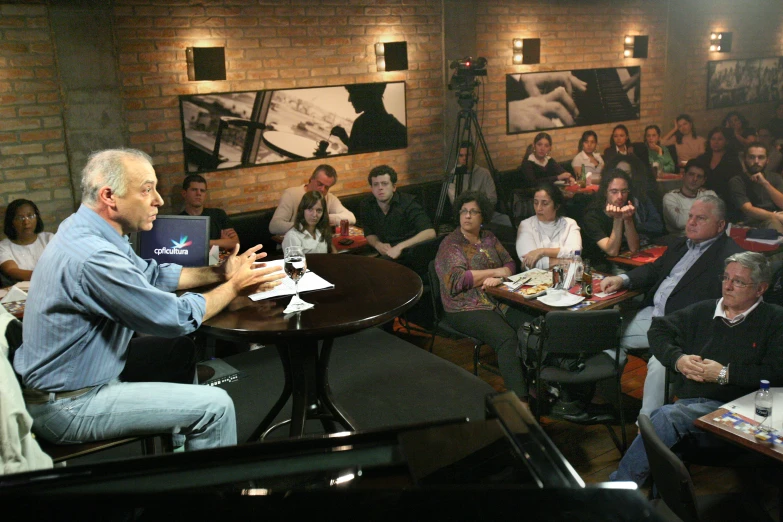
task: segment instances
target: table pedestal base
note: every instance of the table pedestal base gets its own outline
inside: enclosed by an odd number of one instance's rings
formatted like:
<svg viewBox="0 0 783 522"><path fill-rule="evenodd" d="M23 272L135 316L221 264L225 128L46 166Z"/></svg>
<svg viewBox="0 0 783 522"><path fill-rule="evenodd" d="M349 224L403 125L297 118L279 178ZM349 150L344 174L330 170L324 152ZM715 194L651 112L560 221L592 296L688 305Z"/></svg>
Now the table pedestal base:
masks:
<svg viewBox="0 0 783 522"><path fill-rule="evenodd" d="M318 340L294 341L281 341L276 346L282 362L285 376L284 388L278 400L251 436L248 442L257 441L274 429L290 422L290 437L300 437L304 434L305 422L309 420L319 420L328 434L338 431L336 424L348 431L355 431L353 421L335 405L328 381L328 366L332 348L333 338L323 339L319 355ZM274 420L292 396L292 419L272 426Z"/></svg>

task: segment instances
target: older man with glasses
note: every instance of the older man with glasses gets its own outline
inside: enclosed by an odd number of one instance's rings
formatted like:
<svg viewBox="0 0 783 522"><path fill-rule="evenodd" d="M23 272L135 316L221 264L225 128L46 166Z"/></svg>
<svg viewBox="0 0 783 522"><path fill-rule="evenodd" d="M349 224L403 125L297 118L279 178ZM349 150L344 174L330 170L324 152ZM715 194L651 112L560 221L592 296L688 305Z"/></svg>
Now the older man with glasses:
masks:
<svg viewBox="0 0 783 522"><path fill-rule="evenodd" d="M722 285L722 299L702 301L666 316L654 318L649 333L651 350L664 365L677 373L673 385L678 401L655 410L650 418L656 433L668 447L692 446L698 448L716 444L715 440L692 424L694 420L719 408L725 403L747 394L758 388L761 379L769 380L772 386L783 385L783 307L763 302L762 296L769 286L770 270L766 257L758 253L742 252L726 258L723 274L718 278ZM649 465L641 436L637 436L621 461L618 470L610 476L611 480L635 481L640 487L649 475Z"/></svg>

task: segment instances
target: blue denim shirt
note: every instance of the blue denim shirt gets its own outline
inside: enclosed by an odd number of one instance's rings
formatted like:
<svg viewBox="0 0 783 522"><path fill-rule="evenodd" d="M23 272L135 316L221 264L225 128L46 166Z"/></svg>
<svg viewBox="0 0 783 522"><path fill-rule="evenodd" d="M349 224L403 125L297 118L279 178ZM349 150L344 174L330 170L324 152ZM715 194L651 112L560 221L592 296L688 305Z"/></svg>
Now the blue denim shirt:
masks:
<svg viewBox="0 0 783 522"><path fill-rule="evenodd" d="M143 260L134 254L126 236L122 236L92 209L83 206L61 224L55 237L47 246L34 271L24 317L23 343L14 357L14 367L22 377L25 386L47 391L68 391L106 383L119 376L125 365L128 344L134 331L145 334L167 337L186 335L198 328L206 311L206 300L201 294L188 293L178 296L172 293L177 287L182 266L170 264L158 265L154 260Z"/></svg>

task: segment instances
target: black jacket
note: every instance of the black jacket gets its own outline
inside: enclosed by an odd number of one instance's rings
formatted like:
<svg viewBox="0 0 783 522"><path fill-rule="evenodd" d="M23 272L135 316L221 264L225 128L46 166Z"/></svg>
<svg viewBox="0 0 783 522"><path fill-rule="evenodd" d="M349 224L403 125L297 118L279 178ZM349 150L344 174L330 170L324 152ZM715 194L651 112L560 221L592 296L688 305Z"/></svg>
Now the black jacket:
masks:
<svg viewBox="0 0 783 522"><path fill-rule="evenodd" d="M705 299L718 299L723 295L719 276L723 274L725 258L744 250L730 238L724 232L699 258L683 276L668 298L665 308L665 315ZM630 280L630 289L646 292L644 306L652 306L655 293L674 267L687 252L687 238L683 237L671 244L663 255L654 262L635 268L627 274Z"/></svg>

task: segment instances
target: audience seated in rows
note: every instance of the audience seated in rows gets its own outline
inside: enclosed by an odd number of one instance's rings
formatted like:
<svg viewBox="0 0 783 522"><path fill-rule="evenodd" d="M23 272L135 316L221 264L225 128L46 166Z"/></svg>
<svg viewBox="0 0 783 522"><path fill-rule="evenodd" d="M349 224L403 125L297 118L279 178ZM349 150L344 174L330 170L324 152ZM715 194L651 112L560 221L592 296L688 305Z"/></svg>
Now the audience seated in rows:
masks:
<svg viewBox="0 0 783 522"><path fill-rule="evenodd" d="M552 266L582 250L582 241L580 233L580 229L575 220L564 216L564 197L561 191L549 182L542 182L536 186L533 198L533 203L535 215L522 221L519 225L516 242L516 251L521 262L521 269L538 268L547 269Z"/></svg>
<svg viewBox="0 0 783 522"><path fill-rule="evenodd" d="M269 227L270 233L280 235L284 234L293 227L295 216L300 202L306 191L320 191L326 198L329 225L334 226L339 225L341 220L346 219L352 225L356 223L355 215L343 206L337 197L329 193L329 189L337 183L337 173L333 166L323 164L316 167L306 185L291 187L285 190L271 220Z"/></svg>
<svg viewBox="0 0 783 522"><path fill-rule="evenodd" d="M732 203L731 192L728 181L733 177L742 173L742 165L736 151L728 147L728 142L722 128L716 126L708 134L708 151L696 160L704 166L707 180L705 184L705 188L712 190L727 204L728 220L733 222L739 218L739 212Z"/></svg>
<svg viewBox="0 0 783 522"><path fill-rule="evenodd" d="M421 206L412 195L396 192L397 174L393 168L387 165L381 165L372 169L367 178L373 194L362 201L360 213L362 226L368 243L385 258L396 260L412 268L416 261L406 255L406 250L415 245L436 237L436 233L430 220Z"/></svg>
<svg viewBox="0 0 783 522"><path fill-rule="evenodd" d="M44 231L44 224L37 206L34 202L26 199L16 199L10 203L6 209L4 221L4 232L7 238L0 241L0 272L4 278L4 282L10 284L20 281L29 281L38 262L45 248L55 235Z"/></svg>
<svg viewBox="0 0 783 522"><path fill-rule="evenodd" d="M673 392L678 399L675 403L662 406L651 414L651 421L658 436L670 449L676 445L680 451L709 447L720 449L714 437L694 426L695 420L716 410L723 404L758 390L760 379L768 379L772 386L783 386L783 308L764 302L762 296L768 288L770 272L766 257L757 253L744 252L730 256L725 260L721 278L721 299L704 300L665 316L654 318L649 331L650 348L654 356L667 368L674 371ZM612 481L632 481L642 487L650 473L648 460L641 436L637 436L620 462L618 470L609 476Z"/></svg>
<svg viewBox="0 0 783 522"><path fill-rule="evenodd" d="M313 191L306 192L299 203L293 226L285 235L282 244L283 250L291 246L301 246L304 254L313 253L327 253L332 250L331 246L332 228L329 222L328 214L324 212L326 205L325 197L321 192Z"/></svg>
<svg viewBox="0 0 783 522"><path fill-rule="evenodd" d="M207 197L207 186L206 179L197 174L187 175L183 183L181 192L185 205L180 215L200 216L204 215L210 217L210 224L209 243L210 247L215 246L230 252L239 242L238 236L234 229L230 219L224 210L217 208L206 208L205 204Z"/></svg>
<svg viewBox="0 0 783 522"><path fill-rule="evenodd" d="M52 443L74 443L171 432L173 444L191 450L236 444L236 422L233 403L223 389L195 385L195 346L190 336L204 321L217 314L244 290L273 288L285 274L277 267L255 268L254 262L265 255L256 255L260 244L237 256L238 245L221 268L189 268L142 259L134 254L126 237L130 233L151 229L163 199L157 191L157 178L149 156L135 149L97 151L90 156L82 174L82 203L77 212L64 220L41 257L32 278L32 286L46 290L31 292L26 303L23 340L14 357L14 368L23 381L26 406L34 420L33 429L37 436ZM215 288L203 294L173 292L216 283Z"/></svg>
<svg viewBox="0 0 783 522"><path fill-rule="evenodd" d="M726 225L725 208L724 202L712 194L697 197L689 212L685 237L680 238L669 246L664 255L652 263L635 268L626 274L604 278L601 283L601 291L611 292L626 288L645 293L643 307L625 320L621 341L623 350L649 348L647 333L653 318L669 314L702 300L720 297L720 282L721 266L724 259L742 250L725 232ZM648 371L645 383L641 413L649 415L664 403L663 391L665 374L657 360L653 356L648 363Z"/></svg>
<svg viewBox="0 0 783 522"><path fill-rule="evenodd" d="M679 168L675 165L675 161L672 157L667 147L661 144L661 129L656 125L649 125L645 128L644 135L645 140L644 144L639 146L639 152L640 158L652 167L658 166L658 173L672 173L679 172Z"/></svg>
<svg viewBox="0 0 783 522"><path fill-rule="evenodd" d="M741 211L748 225L761 228L768 228L783 232L783 178L777 173L764 173L768 160L767 146L760 143L751 143L745 153L745 171L730 179L729 184L734 206Z"/></svg>
<svg viewBox="0 0 783 522"><path fill-rule="evenodd" d="M575 173L580 173L584 165L587 184L600 184L600 175L604 167L604 160L601 155L597 152L598 138L596 133L591 130L587 130L582 135L578 144L578 152L571 162L572 167Z"/></svg>
<svg viewBox="0 0 783 522"><path fill-rule="evenodd" d="M705 153L706 149L706 142L705 138L697 135L693 119L687 114L680 114L675 120L673 128L663 137L661 141L664 145L669 146L674 145L677 153L679 167L683 167L689 161L696 158Z"/></svg>
<svg viewBox="0 0 783 522"><path fill-rule="evenodd" d="M436 271L440 280L441 297L445 312L445 320L456 330L479 339L491 346L497 355L498 363L506 388L513 391L525 401L529 395L524 375L522 361L517 355L518 347L517 329L532 318L518 309L495 300L483 290L488 287L501 285L502 278L516 273L515 262L494 234L481 228L483 223L491 220L492 208L487 198L479 192L464 192L455 200L456 217L460 225L441 242L436 259Z"/></svg>
<svg viewBox="0 0 783 522"><path fill-rule="evenodd" d="M597 270L606 272L612 269L606 256L615 256L626 249L635 252L639 250L639 237L634 220L636 209L630 201L631 193L631 177L625 172L618 169L607 169L602 174L602 179L598 191L594 196L584 215L581 228L585 253Z"/></svg>
<svg viewBox="0 0 783 522"><path fill-rule="evenodd" d="M542 181L554 182L559 180L569 182L573 181L573 176L563 169L561 165L549 155L553 146L551 136L545 132L541 132L536 135L533 142L528 148L526 152L526 156L521 165L521 169L523 177L523 181L526 185L531 187Z"/></svg>
<svg viewBox="0 0 783 522"><path fill-rule="evenodd" d="M705 168L697 161L692 159L686 163L681 188L673 190L663 196L663 212L666 228L669 233L681 235L685 233L691 207L698 196L709 195L717 196L715 192L704 188L706 181Z"/></svg>

